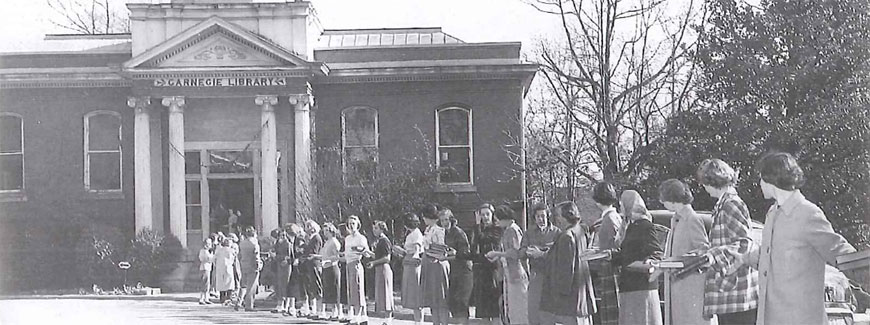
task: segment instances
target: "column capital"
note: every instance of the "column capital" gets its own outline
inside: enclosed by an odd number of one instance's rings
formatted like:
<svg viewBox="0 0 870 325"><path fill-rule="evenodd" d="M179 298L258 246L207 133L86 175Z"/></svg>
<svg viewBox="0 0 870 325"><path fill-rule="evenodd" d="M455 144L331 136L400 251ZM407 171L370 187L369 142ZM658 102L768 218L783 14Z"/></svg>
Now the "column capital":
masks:
<svg viewBox="0 0 870 325"><path fill-rule="evenodd" d="M291 94L288 99L290 104L294 105L296 110L307 110L306 106L310 106L314 101L314 97L310 94Z"/></svg>
<svg viewBox="0 0 870 325"><path fill-rule="evenodd" d="M147 96L138 97L132 96L128 96L127 103L128 107L138 109L136 110L143 110L147 108L151 105L151 97Z"/></svg>
<svg viewBox="0 0 870 325"><path fill-rule="evenodd" d="M185 97L181 96L173 96L169 97L164 97L162 100L162 105L170 108L170 113L174 110L176 110L181 111L183 106L186 104L185 99Z"/></svg>
<svg viewBox="0 0 870 325"><path fill-rule="evenodd" d="M266 108L277 104L278 100L278 99L277 95L257 95L255 98L255 104L259 106L263 106L264 109L268 109Z"/></svg>

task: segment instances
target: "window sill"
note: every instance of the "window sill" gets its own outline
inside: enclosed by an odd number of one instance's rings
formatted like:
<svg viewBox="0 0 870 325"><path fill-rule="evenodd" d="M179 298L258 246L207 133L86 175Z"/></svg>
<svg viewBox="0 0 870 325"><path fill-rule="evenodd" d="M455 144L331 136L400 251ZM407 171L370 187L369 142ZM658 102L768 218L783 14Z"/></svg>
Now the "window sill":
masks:
<svg viewBox="0 0 870 325"><path fill-rule="evenodd" d="M15 202L26 202L27 198L26 194L22 191L16 191L14 192L6 192L0 193L0 203Z"/></svg>
<svg viewBox="0 0 870 325"><path fill-rule="evenodd" d="M437 184L435 187L435 193L468 193L477 192L476 186L472 184Z"/></svg>
<svg viewBox="0 0 870 325"><path fill-rule="evenodd" d="M88 199L103 200L116 200L125 199L123 191L87 191L86 195Z"/></svg>

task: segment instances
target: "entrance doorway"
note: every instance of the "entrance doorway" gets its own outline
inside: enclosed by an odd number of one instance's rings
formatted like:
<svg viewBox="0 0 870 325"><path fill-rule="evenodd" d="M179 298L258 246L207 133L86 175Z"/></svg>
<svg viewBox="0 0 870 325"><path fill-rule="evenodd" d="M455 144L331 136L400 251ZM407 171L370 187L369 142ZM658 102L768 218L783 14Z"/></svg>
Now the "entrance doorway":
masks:
<svg viewBox="0 0 870 325"><path fill-rule="evenodd" d="M233 232L238 232L241 228L254 225L254 181L251 177L246 179L208 179L209 197L210 206L209 227L210 232L221 231L226 234Z"/></svg>

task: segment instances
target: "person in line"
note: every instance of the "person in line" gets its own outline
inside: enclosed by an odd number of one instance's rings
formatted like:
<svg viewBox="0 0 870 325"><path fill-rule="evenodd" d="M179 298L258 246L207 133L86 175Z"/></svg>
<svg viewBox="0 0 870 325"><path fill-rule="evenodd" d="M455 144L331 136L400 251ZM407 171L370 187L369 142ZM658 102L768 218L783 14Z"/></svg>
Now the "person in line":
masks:
<svg viewBox="0 0 870 325"><path fill-rule="evenodd" d="M614 263L620 266L621 270L618 283L619 319L619 324L632 324L661 325L662 321L658 288L658 281L650 280L651 275L649 271L654 261L661 259L663 251L650 215L643 200L638 192L631 190L622 192L620 203L624 210L624 218L629 222L618 252L613 254Z"/></svg>
<svg viewBox="0 0 870 325"><path fill-rule="evenodd" d="M272 236L277 239L273 247L273 252L271 264L275 274L274 281L274 289L275 297L279 301L276 307L271 313L286 313L292 306L290 303L290 296L289 283L293 268L291 261L292 253L288 235L289 223L284 229L278 228L272 231Z"/></svg>
<svg viewBox="0 0 870 325"><path fill-rule="evenodd" d="M450 209L443 209L438 212L440 224L446 228L445 235L445 241L448 248L448 253L447 257L450 267L448 295L448 308L453 318L459 319L458 323L467 324L469 320L469 303L473 287L473 273L469 241L466 234L457 224L457 220Z"/></svg>
<svg viewBox="0 0 870 325"><path fill-rule="evenodd" d="M449 311L447 302L449 287L449 264L446 260L446 255L439 256L438 247L445 247L445 228L438 226L438 211L437 207L431 204L426 204L421 211L426 227L424 234L424 249L427 250L422 262L422 285L425 305L430 307L434 325L448 324L449 318Z"/></svg>
<svg viewBox="0 0 870 325"><path fill-rule="evenodd" d="M547 253L554 243L557 236L561 232L559 228L551 224L550 219L549 210L545 204L538 204L533 207L532 212L534 217L535 225L528 230L522 240L521 249L519 250L520 256L528 260L529 268L528 311L529 324L536 325L541 324L540 313L539 311L542 293L543 277L545 270L545 258Z"/></svg>
<svg viewBox="0 0 870 325"><path fill-rule="evenodd" d="M260 255L260 248L255 229L253 226L246 226L243 231L244 237L239 245L239 260L241 271L241 287L240 294L243 298L243 306L245 311L254 311L254 298L258 285L259 274L262 269L263 265ZM238 309L238 305L234 308Z"/></svg>
<svg viewBox="0 0 870 325"><path fill-rule="evenodd" d="M203 245L199 252L198 257L200 264L199 268L201 275L200 294L199 305L211 304L210 297L211 281L212 265L214 261L214 253L212 252L213 246L213 239L209 237L203 241Z"/></svg>
<svg viewBox="0 0 870 325"><path fill-rule="evenodd" d="M323 245L323 240L320 234L321 227L313 220L309 219L304 222L305 227L304 230L307 236L304 241L300 264L302 279L301 287L304 293L302 303L302 314L314 319L321 308L318 304L323 295L322 274L322 268L320 264L314 257L321 249Z"/></svg>
<svg viewBox="0 0 870 325"><path fill-rule="evenodd" d="M833 230L823 211L815 204L806 199L800 190L805 181L803 171L791 153L773 152L761 156L755 167L761 177L760 184L764 197L775 201L767 215L760 249L754 249L750 255L750 263L757 266L760 273L759 303L757 324L826 324L827 320L824 305L825 264L836 265L836 256L855 252L855 248Z"/></svg>
<svg viewBox="0 0 870 325"><path fill-rule="evenodd" d="M514 211L508 205L502 205L496 208L494 215L498 221L498 226L505 230L502 235L499 249L487 253L487 258L499 261L503 270L503 289L502 298L503 312L508 324L528 324L528 288L529 282L527 268L520 254L521 244L523 237L523 232L516 223Z"/></svg>
<svg viewBox="0 0 870 325"><path fill-rule="evenodd" d="M547 293L542 295L540 305L542 324L551 325L558 323L569 325L592 325L591 315L596 312L595 298L592 286L592 280L587 261L581 260L581 254L587 251L588 238L588 231L581 221L578 207L572 202L562 202L556 206L556 224L562 225L562 231L556 238L552 248L547 252L542 282L543 292Z"/></svg>
<svg viewBox="0 0 870 325"><path fill-rule="evenodd" d="M322 320L339 321L344 318L343 307L339 298L342 287L341 280L341 271L338 262L340 258L341 244L338 238L340 234L338 229L331 223L325 223L322 228L325 241L319 253L322 267L323 301L319 318ZM331 315L327 314L326 309L326 305L331 305L332 309Z"/></svg>
<svg viewBox="0 0 870 325"><path fill-rule="evenodd" d="M304 273L301 264L306 245L306 234L302 227L295 223L290 223L284 227L291 247L288 261L292 268L292 271L290 275L288 287L289 291L289 302L288 307L284 315L294 317L307 317L309 310L304 304L301 309L296 309L297 301L307 301L307 295L304 288Z"/></svg>
<svg viewBox="0 0 870 325"><path fill-rule="evenodd" d="M708 234L711 248L705 254L711 262L706 275L704 301L704 313L706 317L717 316L719 325L742 324L755 324L758 301L758 272L747 263L751 249L755 244L750 236L750 216L747 206L738 195L735 187L737 183L737 174L731 166L719 159L705 159L699 167L695 176L707 193L717 200L712 213L713 224Z"/></svg>
<svg viewBox="0 0 870 325"><path fill-rule="evenodd" d="M352 215L347 218L347 226L350 233L345 239L344 255L346 262L349 314L352 324L356 324L367 321L364 271L361 260L365 253L371 251L369 247L367 238L359 232L361 223L357 216Z"/></svg>
<svg viewBox="0 0 870 325"><path fill-rule="evenodd" d="M366 269L375 269L375 312L382 314L388 320L387 323L392 325L392 320L394 304L393 287L393 272L390 264L391 258L391 250L392 244L386 234L388 231L387 224L383 221L379 220L374 222L373 227L373 234L376 238L373 260L366 264Z"/></svg>
<svg viewBox="0 0 870 325"><path fill-rule="evenodd" d="M234 270L234 264L236 257L235 250L231 247L232 241L228 236L215 250L215 265L214 263L216 282L216 288L220 294L219 298L221 303L225 304L232 299L232 293L235 289Z"/></svg>
<svg viewBox="0 0 870 325"><path fill-rule="evenodd" d="M423 319L422 308L424 306L422 288L421 275L422 255L424 251L425 239L420 229L420 219L415 213L408 213L403 216L404 226L407 234L405 238L403 246L394 246L393 251L398 255L403 257L402 265L403 269L401 294L402 306L412 310L415 324L422 324Z"/></svg>
<svg viewBox="0 0 870 325"><path fill-rule="evenodd" d="M692 203L694 198L688 185L676 179L668 179L658 186L659 199L666 209L674 213L670 223L670 228L665 245L664 258L680 257L693 252L702 252L707 250L709 243L703 221L693 208ZM711 319L703 316L704 277L703 273L696 273L681 279L676 279L670 274L664 274L664 298L665 302L664 317L664 325L711 325Z"/></svg>
<svg viewBox="0 0 870 325"><path fill-rule="evenodd" d="M232 264L233 271L234 290L231 293L230 303L229 301L228 305L237 306L241 303L241 297L239 293L241 286L241 269L239 261L239 239L238 235L234 233L231 233L227 236L230 238L231 242L230 246L233 251L234 255L233 266Z"/></svg>
<svg viewBox="0 0 870 325"><path fill-rule="evenodd" d="M591 234L591 240L589 247L596 250L618 252L625 230L625 223L622 217L617 211L616 206L619 201L614 184L604 181L596 184L593 190L592 198L601 212L597 219L586 220ZM619 314L617 271L609 259L588 261L592 274L594 293L599 300L597 306L598 311L593 317L594 323L605 325L617 325Z"/></svg>
<svg viewBox="0 0 870 325"><path fill-rule="evenodd" d="M498 249L503 231L493 221L494 206L485 202L475 211L476 225L471 241L471 252L473 256L473 270L474 274L473 299L475 310L475 316L486 321L490 321L494 324L499 324L499 300L502 292L500 280L496 275L497 265L485 257L485 253Z"/></svg>

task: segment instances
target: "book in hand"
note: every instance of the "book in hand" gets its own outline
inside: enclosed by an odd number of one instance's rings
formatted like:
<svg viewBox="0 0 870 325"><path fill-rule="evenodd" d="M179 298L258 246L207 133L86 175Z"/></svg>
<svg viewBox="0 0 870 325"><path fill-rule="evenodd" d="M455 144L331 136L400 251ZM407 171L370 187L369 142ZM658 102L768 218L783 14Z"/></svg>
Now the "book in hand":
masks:
<svg viewBox="0 0 870 325"><path fill-rule="evenodd" d="M591 261L604 259L608 259L612 256L611 255L609 251L589 250L588 250L586 251L580 255L580 259L583 261Z"/></svg>
<svg viewBox="0 0 870 325"><path fill-rule="evenodd" d="M837 268L842 271L843 271L861 268L866 268L870 267L870 250L865 250L863 251L859 251L852 253L841 255L836 257L837 263Z"/></svg>
<svg viewBox="0 0 870 325"><path fill-rule="evenodd" d="M705 255L685 255L673 257L663 260L657 262L657 267L665 269L680 269L685 268L688 266L692 266L705 263L707 259Z"/></svg>
<svg viewBox="0 0 870 325"><path fill-rule="evenodd" d="M690 275L699 273L703 271L711 262L707 254L703 254L698 256L693 256L688 259L684 261L684 264L682 268L674 274L674 279L681 279Z"/></svg>
<svg viewBox="0 0 870 325"><path fill-rule="evenodd" d="M426 249L425 254L430 257L437 259L443 259L447 257L448 246L441 244L430 244L428 248Z"/></svg>

